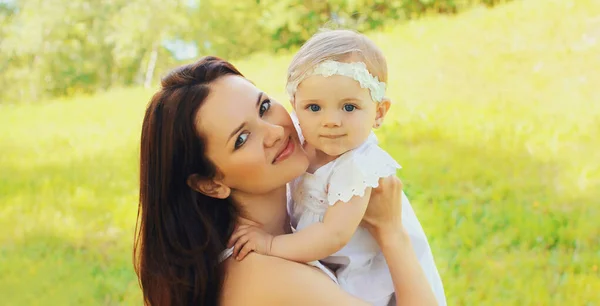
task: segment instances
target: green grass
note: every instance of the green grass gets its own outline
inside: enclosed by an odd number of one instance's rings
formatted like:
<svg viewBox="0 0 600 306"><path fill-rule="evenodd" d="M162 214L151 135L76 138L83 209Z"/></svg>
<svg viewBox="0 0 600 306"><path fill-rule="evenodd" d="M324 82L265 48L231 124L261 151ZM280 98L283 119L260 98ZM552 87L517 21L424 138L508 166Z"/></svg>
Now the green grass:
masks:
<svg viewBox="0 0 600 306"><path fill-rule="evenodd" d="M600 115L600 69L600 2L592 0L570 1L519 1L490 10L476 9L455 17L432 17L370 34L387 53L390 69L390 95L396 102L379 135L384 147L404 166L401 174L411 201L430 239L450 305L600 305ZM143 110L151 92L139 89L117 90L95 96L25 105L0 105L0 249L0 293L2 305L140 305L141 297L131 262L131 247L137 209L137 167L139 132ZM235 63L257 85L285 103L283 86L289 55L272 56L263 54Z"/></svg>

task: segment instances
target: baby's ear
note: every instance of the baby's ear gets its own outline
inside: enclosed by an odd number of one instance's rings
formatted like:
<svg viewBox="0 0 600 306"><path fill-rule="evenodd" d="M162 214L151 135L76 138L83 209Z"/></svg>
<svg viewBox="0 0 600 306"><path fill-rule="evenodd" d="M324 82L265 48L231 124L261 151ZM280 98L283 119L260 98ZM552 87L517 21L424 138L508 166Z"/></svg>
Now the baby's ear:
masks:
<svg viewBox="0 0 600 306"><path fill-rule="evenodd" d="M384 98L381 102L377 103L377 105L375 121L373 128L378 128L382 124L385 117L391 105L391 100L387 98Z"/></svg>
<svg viewBox="0 0 600 306"><path fill-rule="evenodd" d="M226 199L231 194L231 189L227 186L220 180L216 179L210 179L202 178L197 174L193 174L188 177L187 182L188 186L194 190L201 193L214 198L222 199Z"/></svg>

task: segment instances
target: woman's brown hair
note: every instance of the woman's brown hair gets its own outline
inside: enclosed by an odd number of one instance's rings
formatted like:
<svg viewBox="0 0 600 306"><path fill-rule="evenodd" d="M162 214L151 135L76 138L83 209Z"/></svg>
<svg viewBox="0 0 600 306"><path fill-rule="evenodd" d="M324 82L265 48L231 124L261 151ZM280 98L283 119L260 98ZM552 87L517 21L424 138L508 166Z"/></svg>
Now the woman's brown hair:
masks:
<svg viewBox="0 0 600 306"><path fill-rule="evenodd" d="M232 232L236 215L235 207L230 199L218 199L209 197L190 188L186 182L189 176L211 179L216 175L216 168L205 155L206 143L196 129L196 114L209 94L210 83L226 75L242 75L232 64L215 57L205 57L194 63L177 68L162 79L161 88L152 98L147 108L143 122L141 137L139 206L134 247L134 264L146 305L217 305L224 277L223 267L219 263L219 256Z"/></svg>

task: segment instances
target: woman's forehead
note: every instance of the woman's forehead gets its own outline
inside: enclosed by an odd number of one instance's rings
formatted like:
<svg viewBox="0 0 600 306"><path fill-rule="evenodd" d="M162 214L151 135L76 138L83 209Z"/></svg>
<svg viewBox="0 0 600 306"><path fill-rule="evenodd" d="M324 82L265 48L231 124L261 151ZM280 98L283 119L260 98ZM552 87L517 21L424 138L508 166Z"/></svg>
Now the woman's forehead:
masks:
<svg viewBox="0 0 600 306"><path fill-rule="evenodd" d="M231 75L223 77L211 84L209 94L203 104L200 108L196 117L196 124L202 134L216 138L220 141L226 142L231 132L252 115L255 107L256 101L261 92L251 83L243 77Z"/></svg>
<svg viewBox="0 0 600 306"><path fill-rule="evenodd" d="M227 75L216 80L210 84L210 91L208 99L225 100L237 100L247 98L252 98L253 94L260 92L250 81L243 77L236 75ZM234 101L226 101L229 102L236 102Z"/></svg>

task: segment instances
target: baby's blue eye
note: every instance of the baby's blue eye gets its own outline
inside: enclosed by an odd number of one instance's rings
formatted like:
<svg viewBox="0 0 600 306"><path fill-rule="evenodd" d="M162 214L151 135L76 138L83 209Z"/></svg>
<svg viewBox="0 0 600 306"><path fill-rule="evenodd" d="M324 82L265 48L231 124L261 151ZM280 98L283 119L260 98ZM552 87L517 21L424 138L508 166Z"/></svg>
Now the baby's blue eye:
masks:
<svg viewBox="0 0 600 306"><path fill-rule="evenodd" d="M320 106L319 106L315 104L310 104L308 108L313 112L316 112L320 110L321 109Z"/></svg>
<svg viewBox="0 0 600 306"><path fill-rule="evenodd" d="M356 106L350 104L346 104L345 106L344 104L344 110L348 112L351 112L355 110L356 108Z"/></svg>

